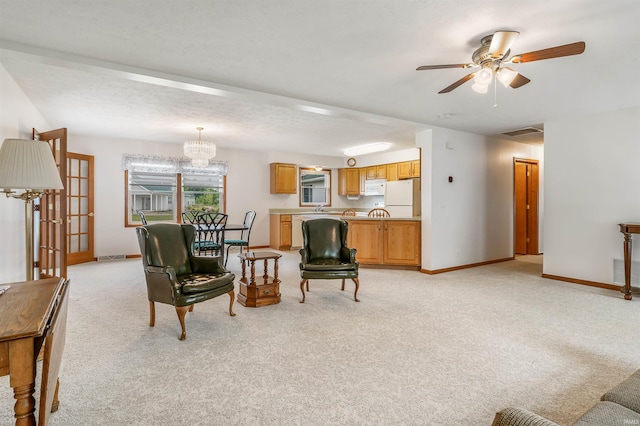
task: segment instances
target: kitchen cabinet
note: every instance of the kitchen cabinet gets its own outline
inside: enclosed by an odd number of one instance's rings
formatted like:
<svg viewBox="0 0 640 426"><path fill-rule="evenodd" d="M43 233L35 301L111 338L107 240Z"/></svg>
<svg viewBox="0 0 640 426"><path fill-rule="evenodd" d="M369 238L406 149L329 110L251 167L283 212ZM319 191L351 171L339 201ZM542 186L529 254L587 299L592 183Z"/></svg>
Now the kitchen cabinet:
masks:
<svg viewBox="0 0 640 426"><path fill-rule="evenodd" d="M297 167L295 164L277 163L270 163L270 194L297 194Z"/></svg>
<svg viewBox="0 0 640 426"><path fill-rule="evenodd" d="M360 175L360 193L362 196L365 192L366 180L366 168L361 168L359 169Z"/></svg>
<svg viewBox="0 0 640 426"><path fill-rule="evenodd" d="M289 250L292 242L292 216L289 214L270 214L270 247L277 250Z"/></svg>
<svg viewBox="0 0 640 426"><path fill-rule="evenodd" d="M397 181L398 179L398 164L396 163L386 164L386 178L387 182L392 181Z"/></svg>
<svg viewBox="0 0 640 426"><path fill-rule="evenodd" d="M398 179L405 179L412 178L420 176L420 160L415 160L411 161L402 162L398 163Z"/></svg>
<svg viewBox="0 0 640 426"><path fill-rule="evenodd" d="M348 241L348 246L357 249L356 259L359 263L377 265L421 266L421 222L406 220L357 220L345 219L349 222Z"/></svg>
<svg viewBox="0 0 640 426"><path fill-rule="evenodd" d="M386 165L379 165L375 166L372 166L366 167L366 179L368 180L379 179L386 179L387 172L387 168Z"/></svg>
<svg viewBox="0 0 640 426"><path fill-rule="evenodd" d="M338 169L338 195L354 195L356 196L360 194L360 170L353 168L346 169Z"/></svg>

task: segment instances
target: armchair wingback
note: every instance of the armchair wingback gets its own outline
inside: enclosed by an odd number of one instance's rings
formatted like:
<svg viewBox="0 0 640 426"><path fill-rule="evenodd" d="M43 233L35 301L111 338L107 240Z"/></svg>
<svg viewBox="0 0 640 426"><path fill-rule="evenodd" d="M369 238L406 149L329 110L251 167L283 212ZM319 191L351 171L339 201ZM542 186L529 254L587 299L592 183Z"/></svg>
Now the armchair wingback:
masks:
<svg viewBox="0 0 640 426"><path fill-rule="evenodd" d="M187 311L192 311L194 304L228 293L230 297L229 314L234 317L232 306L235 299L234 286L235 275L223 268L220 257L202 256L194 256L193 249L196 233L194 226L171 223L159 223L136 228L145 275L150 306L150 326L155 326L155 302L169 304L175 307L182 328L181 341L186 337L185 316Z"/></svg>
<svg viewBox="0 0 640 426"><path fill-rule="evenodd" d="M301 261L299 265L302 280L300 285L302 296L301 304L305 302L305 292L304 287L306 283L308 292L308 279L342 279L342 289L344 291L345 279L351 279L355 284L354 300L358 303L357 293L359 288L358 269L358 264L356 260L356 249L347 247L348 222L334 219L316 219L302 222L303 247L300 249Z"/></svg>

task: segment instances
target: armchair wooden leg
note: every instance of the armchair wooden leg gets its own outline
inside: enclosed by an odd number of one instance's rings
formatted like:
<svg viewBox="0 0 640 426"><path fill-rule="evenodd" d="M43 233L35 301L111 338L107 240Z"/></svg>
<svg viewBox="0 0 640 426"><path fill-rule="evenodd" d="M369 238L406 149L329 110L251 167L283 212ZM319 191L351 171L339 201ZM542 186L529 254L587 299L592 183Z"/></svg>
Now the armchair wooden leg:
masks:
<svg viewBox="0 0 640 426"><path fill-rule="evenodd" d="M300 302L300 303L304 303L305 299L305 293L304 288L305 282L307 285L307 289L308 287L308 279L303 279L300 284L300 288L302 293L302 299Z"/></svg>
<svg viewBox="0 0 640 426"><path fill-rule="evenodd" d="M354 300L357 302L359 302L359 299L357 298L357 294L359 287L359 279L357 278L352 278L352 279L355 284Z"/></svg>
<svg viewBox="0 0 640 426"><path fill-rule="evenodd" d="M236 316L232 309L234 301L235 301L235 295L234 290L232 290L228 292L228 293L230 297L230 301L229 310L230 316Z"/></svg>
<svg viewBox="0 0 640 426"><path fill-rule="evenodd" d="M189 310L189 306L184 306L182 307L175 307L181 326L182 330L182 333L179 339L179 340L183 340L187 337L186 336L185 317L188 310Z"/></svg>
<svg viewBox="0 0 640 426"><path fill-rule="evenodd" d="M342 280L341 291L344 291L345 287L345 279L343 278Z"/></svg>
<svg viewBox="0 0 640 426"><path fill-rule="evenodd" d="M190 305L189 310L189 312L193 312L195 304L191 304L193 305Z"/></svg>
<svg viewBox="0 0 640 426"><path fill-rule="evenodd" d="M155 324L155 305L153 301L149 301L150 315L150 324L149 324L152 328Z"/></svg>

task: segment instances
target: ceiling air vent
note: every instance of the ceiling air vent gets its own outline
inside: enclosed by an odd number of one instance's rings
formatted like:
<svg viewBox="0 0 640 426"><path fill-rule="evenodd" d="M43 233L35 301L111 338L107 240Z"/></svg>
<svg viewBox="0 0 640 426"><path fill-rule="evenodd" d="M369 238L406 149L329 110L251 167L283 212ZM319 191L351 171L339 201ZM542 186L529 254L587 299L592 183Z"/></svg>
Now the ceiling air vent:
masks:
<svg viewBox="0 0 640 426"><path fill-rule="evenodd" d="M524 136L534 134L542 133L544 131L542 130L537 128L531 127L527 127L529 128L525 128L506 132L502 133L504 135L512 137Z"/></svg>

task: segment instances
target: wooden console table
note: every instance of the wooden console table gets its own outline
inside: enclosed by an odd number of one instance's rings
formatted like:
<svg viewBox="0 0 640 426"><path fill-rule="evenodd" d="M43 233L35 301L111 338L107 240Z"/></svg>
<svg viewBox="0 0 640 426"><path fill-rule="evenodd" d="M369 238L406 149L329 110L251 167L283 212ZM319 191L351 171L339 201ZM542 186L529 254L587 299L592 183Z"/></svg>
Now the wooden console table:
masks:
<svg viewBox="0 0 640 426"><path fill-rule="evenodd" d="M237 301L246 307L259 307L279 303L281 300L281 295L279 291L278 266L278 259L283 255L273 252L246 252L239 255L242 262L242 277L240 280L240 293ZM256 283L255 276L255 260L264 260L264 272L262 278L262 284ZM273 278L268 275L268 260L274 260L274 269ZM247 280L246 271L247 263L250 263L250 278Z"/></svg>
<svg viewBox="0 0 640 426"><path fill-rule="evenodd" d="M0 296L0 372L0 376L10 374L9 382L14 391L15 403L15 425L35 425L35 401L34 394L36 374L36 358L45 342L43 362L38 424L46 425L49 413L57 410L58 378L60 363L65 340L68 299L68 280L60 278L48 278L40 280L10 283L10 288ZM48 391L49 383L56 383L54 392Z"/></svg>
<svg viewBox="0 0 640 426"><path fill-rule="evenodd" d="M619 224L620 231L624 236L624 254L625 284L622 290L625 300L632 300L631 287L631 266L632 244L632 238L631 234L640 234L640 223L630 223L628 224Z"/></svg>

